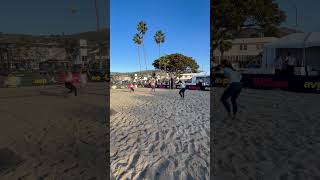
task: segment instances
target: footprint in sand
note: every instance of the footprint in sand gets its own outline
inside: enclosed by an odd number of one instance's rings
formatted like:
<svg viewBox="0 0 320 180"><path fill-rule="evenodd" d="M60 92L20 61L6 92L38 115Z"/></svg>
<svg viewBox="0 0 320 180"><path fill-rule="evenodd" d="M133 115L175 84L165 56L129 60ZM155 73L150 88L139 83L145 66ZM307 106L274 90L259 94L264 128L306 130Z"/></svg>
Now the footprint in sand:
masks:
<svg viewBox="0 0 320 180"><path fill-rule="evenodd" d="M152 153L154 149L154 145L152 144L150 144L148 148L148 153Z"/></svg>
<svg viewBox="0 0 320 180"><path fill-rule="evenodd" d="M156 167L153 178L155 180L159 180L163 178L161 177L167 177L170 175L166 174L166 171L170 164L170 161L167 159L161 159L156 166ZM170 179L169 177L168 179Z"/></svg>
<svg viewBox="0 0 320 180"><path fill-rule="evenodd" d="M158 141L159 139L159 132L156 132L155 135L155 141Z"/></svg>
<svg viewBox="0 0 320 180"><path fill-rule="evenodd" d="M139 159L140 155L140 153L139 152L135 152L134 154L129 157L128 165L127 169L131 169L131 168L135 167Z"/></svg>

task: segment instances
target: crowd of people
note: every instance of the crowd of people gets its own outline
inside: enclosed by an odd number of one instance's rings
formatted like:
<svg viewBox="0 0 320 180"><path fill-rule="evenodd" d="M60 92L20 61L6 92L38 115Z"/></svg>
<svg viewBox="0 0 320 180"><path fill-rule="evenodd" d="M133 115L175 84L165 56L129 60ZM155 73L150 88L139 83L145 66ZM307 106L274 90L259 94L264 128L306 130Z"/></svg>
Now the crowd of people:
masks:
<svg viewBox="0 0 320 180"><path fill-rule="evenodd" d="M297 61L295 57L290 54L292 53L288 53L285 57L281 56L280 55L276 56L275 63L275 74L278 75L294 75L294 69L297 65Z"/></svg>

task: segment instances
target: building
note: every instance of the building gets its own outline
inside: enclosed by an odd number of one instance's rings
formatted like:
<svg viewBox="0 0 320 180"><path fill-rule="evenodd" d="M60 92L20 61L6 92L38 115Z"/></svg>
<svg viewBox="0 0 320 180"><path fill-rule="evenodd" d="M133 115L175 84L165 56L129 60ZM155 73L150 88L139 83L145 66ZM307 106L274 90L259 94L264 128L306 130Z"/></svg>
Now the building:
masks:
<svg viewBox="0 0 320 180"><path fill-rule="evenodd" d="M194 75L198 74L196 73L186 73L182 74L179 76L178 77L179 80L184 81L190 81Z"/></svg>
<svg viewBox="0 0 320 180"><path fill-rule="evenodd" d="M265 44L268 43L272 42L278 39L279 38L271 37L261 37L259 38L243 38L235 39L231 40L232 45L231 49L225 52L224 53L223 58L228 60L237 68L243 68L252 63L257 63L257 64L261 63L263 50ZM213 63L217 63L221 62L221 54L219 50L218 49L213 51Z"/></svg>
<svg viewBox="0 0 320 180"><path fill-rule="evenodd" d="M88 52L88 63L92 64L95 68L96 70L96 68L100 69L101 68L105 70L106 71L108 71L110 67L109 60L110 56L110 52L106 42L100 44L101 48L97 47L98 45L95 47L90 49L90 52Z"/></svg>
<svg viewBox="0 0 320 180"><path fill-rule="evenodd" d="M84 39L80 39L79 42L80 47L79 50L78 54L75 60L75 64L78 64L85 65L89 63L88 60L88 48L87 41Z"/></svg>
<svg viewBox="0 0 320 180"><path fill-rule="evenodd" d="M39 64L43 62L51 60L56 61L62 61L66 60L66 50L55 43L27 43L15 42L10 40L0 41L0 61L1 67L4 67L12 69L36 70L40 69L39 68Z"/></svg>

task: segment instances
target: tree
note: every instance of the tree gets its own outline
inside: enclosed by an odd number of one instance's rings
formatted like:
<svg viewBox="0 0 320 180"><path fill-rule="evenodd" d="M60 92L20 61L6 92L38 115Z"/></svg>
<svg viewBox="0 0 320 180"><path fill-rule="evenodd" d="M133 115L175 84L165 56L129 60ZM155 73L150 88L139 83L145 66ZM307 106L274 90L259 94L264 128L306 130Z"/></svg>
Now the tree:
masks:
<svg viewBox="0 0 320 180"><path fill-rule="evenodd" d="M220 62L217 63L220 63L223 58L224 52L225 52L231 49L232 47L232 43L230 41L231 37L226 34L224 34L226 33L221 31L214 34L213 42L214 40L213 44L213 48L216 49L218 49L220 53Z"/></svg>
<svg viewBox="0 0 320 180"><path fill-rule="evenodd" d="M153 62L153 66L157 69L164 70L164 66L160 66L160 64L166 64L167 68L166 69L167 72L175 74L176 73L185 73L189 67L193 73L196 73L198 70L199 66L196 62L192 57L188 57L184 55L177 53L173 54L172 54L160 57L161 58L157 59Z"/></svg>
<svg viewBox="0 0 320 180"><path fill-rule="evenodd" d="M195 73L198 72L199 66L196 62L192 57L188 57L184 55L177 53L173 54L172 54L160 57L161 58L157 59L153 62L153 66L157 69L164 70L169 73L171 78L171 88L174 88L172 87L173 85L172 81L173 79L173 75L175 75L175 76L186 72L191 69L191 72ZM166 68L164 69L164 66L159 66L164 64Z"/></svg>
<svg viewBox="0 0 320 180"><path fill-rule="evenodd" d="M65 49L68 60L72 63L73 63L73 60L76 55L77 54L79 49L79 45L78 41L77 41L74 39L69 38L65 38L62 43L63 43L62 45Z"/></svg>
<svg viewBox="0 0 320 180"><path fill-rule="evenodd" d="M222 53L230 48L230 43L224 40L231 39L235 37L245 28L250 28L254 27L260 29L261 33L265 36L277 36L279 32L278 26L286 19L286 15L279 7L277 3L273 0L248 0L244 1L224 0L215 0L210 3L211 11L210 15L211 23L211 55L213 55L213 51L216 49L222 50ZM213 60L212 56L210 60Z"/></svg>
<svg viewBox="0 0 320 180"><path fill-rule="evenodd" d="M157 31L154 37L155 42L158 44L159 50L159 59L161 55L160 53L160 49L161 43L164 43L165 41L165 37L164 33L160 30L158 31Z"/></svg>
<svg viewBox="0 0 320 180"><path fill-rule="evenodd" d="M138 33L134 35L133 40L136 45L137 43L138 49L138 57L140 70L141 72L141 68L140 53L140 46L142 43L142 36L141 38L140 33L139 35Z"/></svg>
<svg viewBox="0 0 320 180"><path fill-rule="evenodd" d="M148 30L147 25L144 21L140 21L137 26L137 29L140 35L141 35L143 50L144 54L144 58L146 69L147 70L146 54L145 52L144 41L144 35L146 34L147 30Z"/></svg>

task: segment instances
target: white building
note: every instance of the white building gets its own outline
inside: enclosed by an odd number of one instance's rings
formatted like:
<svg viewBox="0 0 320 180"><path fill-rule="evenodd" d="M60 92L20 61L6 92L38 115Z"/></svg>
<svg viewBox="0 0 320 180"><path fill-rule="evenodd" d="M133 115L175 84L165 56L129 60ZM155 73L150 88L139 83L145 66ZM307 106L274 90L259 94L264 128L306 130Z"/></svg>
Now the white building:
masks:
<svg viewBox="0 0 320 180"><path fill-rule="evenodd" d="M260 55L263 53L264 44L272 42L278 39L279 38L271 37L263 37L261 38L247 38L235 39L231 40L232 46L232 48L224 53L223 58L229 60L235 67L240 68L254 60ZM215 50L213 58L214 58L214 62L217 63L221 62L221 54L219 50ZM261 61L261 58L258 60Z"/></svg>
<svg viewBox="0 0 320 180"><path fill-rule="evenodd" d="M83 65L88 64L88 54L87 41L83 39L80 39L79 42L80 46L79 53L76 59L75 64L81 64Z"/></svg>
<svg viewBox="0 0 320 180"><path fill-rule="evenodd" d="M183 73L185 74L181 74L181 75L178 79L183 81L187 81L192 79L193 76L197 74L198 73Z"/></svg>

